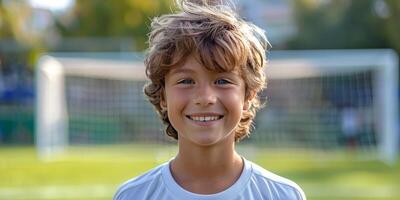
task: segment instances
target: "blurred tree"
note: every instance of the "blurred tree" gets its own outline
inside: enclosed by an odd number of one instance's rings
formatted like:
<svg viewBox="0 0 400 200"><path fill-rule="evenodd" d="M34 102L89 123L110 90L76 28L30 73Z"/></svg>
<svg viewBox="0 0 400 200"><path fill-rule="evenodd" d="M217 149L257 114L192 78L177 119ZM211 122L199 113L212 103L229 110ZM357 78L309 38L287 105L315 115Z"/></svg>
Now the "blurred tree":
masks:
<svg viewBox="0 0 400 200"><path fill-rule="evenodd" d="M27 46L33 46L37 45L42 42L42 34L36 31L34 26L32 22L33 11L32 9L26 0L22 0L8 1L0 0L0 38L5 39L9 39L17 41L20 44Z"/></svg>
<svg viewBox="0 0 400 200"><path fill-rule="evenodd" d="M297 21L298 31L298 35L294 38L288 44L290 48L299 49L339 48L395 48L400 53L400 20L399 16L400 10L400 1L394 0L365 0L361 1L357 0L298 0L294 1L295 11L295 17Z"/></svg>
<svg viewBox="0 0 400 200"><path fill-rule="evenodd" d="M387 0L383 2L386 3L386 11L384 7L383 10L383 15L381 15L384 27L382 31L383 31L389 42L397 51L400 55L400 1L396 0ZM381 5L384 6L384 4Z"/></svg>
<svg viewBox="0 0 400 200"><path fill-rule="evenodd" d="M8 38L12 36L12 31L11 27L10 27L12 23L10 23L10 19L8 15L7 11L3 4L2 0L0 0L0 38Z"/></svg>
<svg viewBox="0 0 400 200"><path fill-rule="evenodd" d="M136 49L141 50L145 49L146 47L147 34L149 30L150 19L153 17L170 11L173 0L116 0L112 1L96 0L76 0L75 5L71 12L69 20L59 20L57 24L62 36L69 37L131 37L134 39Z"/></svg>
<svg viewBox="0 0 400 200"><path fill-rule="evenodd" d="M32 22L34 13L32 8L31 8L26 0L20 0L10 1L0 0L0 55L2 58L0 62L1 70L9 70L19 65L21 70L28 69L33 69L35 61L29 59L30 56L39 54L43 48L42 42L45 37L42 33L36 30Z"/></svg>

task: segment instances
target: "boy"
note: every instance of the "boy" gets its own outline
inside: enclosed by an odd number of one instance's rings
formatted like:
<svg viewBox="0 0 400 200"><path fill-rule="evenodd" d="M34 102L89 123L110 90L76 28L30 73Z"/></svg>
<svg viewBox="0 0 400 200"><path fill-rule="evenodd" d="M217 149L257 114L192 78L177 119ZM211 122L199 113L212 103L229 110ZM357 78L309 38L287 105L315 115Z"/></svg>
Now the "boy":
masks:
<svg viewBox="0 0 400 200"><path fill-rule="evenodd" d="M235 143L249 134L252 121L260 105L257 93L265 86L265 78L263 68L266 62L265 53L269 44L263 32L257 27L238 18L230 8L221 4L202 2L193 3L183 0L180 4L181 12L156 18L152 21L149 42L149 51L145 60L146 73L151 82L144 87L144 91L166 125L166 134L177 140L179 149L175 158L142 175L123 184L116 193L114 200L197 200L259 200L263 199L306 200L303 191L295 183L271 173L237 154L234 148Z"/></svg>

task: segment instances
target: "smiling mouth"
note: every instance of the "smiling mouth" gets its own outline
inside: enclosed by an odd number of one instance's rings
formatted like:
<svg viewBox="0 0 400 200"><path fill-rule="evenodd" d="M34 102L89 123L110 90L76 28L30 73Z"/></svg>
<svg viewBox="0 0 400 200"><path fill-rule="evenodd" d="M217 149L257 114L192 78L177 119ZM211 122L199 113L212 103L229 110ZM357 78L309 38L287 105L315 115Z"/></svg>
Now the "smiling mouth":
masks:
<svg viewBox="0 0 400 200"><path fill-rule="evenodd" d="M186 117L191 120L199 122L204 122L215 121L220 119L223 118L223 115L206 116L193 116L187 115Z"/></svg>

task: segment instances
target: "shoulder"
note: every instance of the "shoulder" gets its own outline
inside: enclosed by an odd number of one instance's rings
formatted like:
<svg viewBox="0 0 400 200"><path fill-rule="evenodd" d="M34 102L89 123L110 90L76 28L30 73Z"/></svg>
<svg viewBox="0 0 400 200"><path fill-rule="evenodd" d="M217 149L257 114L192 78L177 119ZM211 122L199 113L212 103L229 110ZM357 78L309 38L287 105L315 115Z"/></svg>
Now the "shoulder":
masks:
<svg viewBox="0 0 400 200"><path fill-rule="evenodd" d="M162 182L162 168L168 165L165 163L137 177L131 179L125 182L120 186L115 194L113 199L115 200L136 199L146 199L146 196L150 194L154 194L152 193L157 190Z"/></svg>
<svg viewBox="0 0 400 200"><path fill-rule="evenodd" d="M252 183L259 189L262 191L267 191L268 195L274 197L279 197L278 199L302 200L306 200L305 194L298 184L288 179L275 174L265 169L254 163L248 161L252 166L253 171L251 179Z"/></svg>

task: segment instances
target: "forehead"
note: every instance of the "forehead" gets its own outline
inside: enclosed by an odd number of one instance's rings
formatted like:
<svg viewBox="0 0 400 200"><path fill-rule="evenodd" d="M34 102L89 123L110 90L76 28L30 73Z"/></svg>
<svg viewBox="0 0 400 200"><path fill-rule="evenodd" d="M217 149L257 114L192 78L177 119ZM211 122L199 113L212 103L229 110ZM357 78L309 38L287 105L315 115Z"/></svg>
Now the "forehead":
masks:
<svg viewBox="0 0 400 200"><path fill-rule="evenodd" d="M204 70L210 73L220 74L221 73L231 73L235 74L240 75L240 71L239 67L230 67L232 66L227 67L207 66L203 65L199 60L199 59L194 56L188 56L181 65L173 67L168 73L170 74L185 73L193 73L199 70Z"/></svg>

